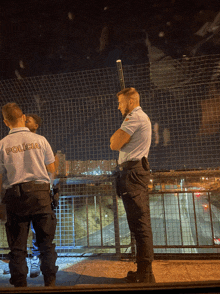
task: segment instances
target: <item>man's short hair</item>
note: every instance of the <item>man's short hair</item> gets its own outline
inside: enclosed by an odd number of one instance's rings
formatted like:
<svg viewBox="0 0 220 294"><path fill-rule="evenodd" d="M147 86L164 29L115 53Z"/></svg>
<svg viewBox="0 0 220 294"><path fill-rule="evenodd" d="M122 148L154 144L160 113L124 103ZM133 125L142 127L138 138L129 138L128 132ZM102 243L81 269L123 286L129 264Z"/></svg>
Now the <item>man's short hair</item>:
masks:
<svg viewBox="0 0 220 294"><path fill-rule="evenodd" d="M26 117L32 117L35 121L37 125L38 123L38 127L40 127L42 124L42 120L38 115L31 113L27 114L26 113Z"/></svg>
<svg viewBox="0 0 220 294"><path fill-rule="evenodd" d="M126 100L134 99L137 102L139 102L139 96L140 98L139 94L135 88L131 87L130 88L126 88L117 93L117 97L121 96L119 95L125 95L123 96L127 99Z"/></svg>
<svg viewBox="0 0 220 294"><path fill-rule="evenodd" d="M22 117L23 113L20 107L15 103L8 103L2 107L2 114L4 118L5 119L6 119L11 123L16 123L18 119Z"/></svg>

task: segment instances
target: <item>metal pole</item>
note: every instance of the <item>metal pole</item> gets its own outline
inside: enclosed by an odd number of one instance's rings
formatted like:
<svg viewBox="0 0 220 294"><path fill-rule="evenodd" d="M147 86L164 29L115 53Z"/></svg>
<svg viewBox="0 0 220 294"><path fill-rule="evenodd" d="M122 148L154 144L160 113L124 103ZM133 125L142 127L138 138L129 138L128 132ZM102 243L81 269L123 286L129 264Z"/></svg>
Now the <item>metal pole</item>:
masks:
<svg viewBox="0 0 220 294"><path fill-rule="evenodd" d="M119 79L121 89L122 91L125 87L124 77L123 73L122 64L121 60L117 60L116 63L117 64L117 68Z"/></svg>
<svg viewBox="0 0 220 294"><path fill-rule="evenodd" d="M121 89L122 91L125 87L124 76L123 71L122 64L121 60L117 60L116 62L117 66L117 68L119 79ZM133 233L131 233L131 254L133 259L133 256L135 256L135 239ZM117 204L117 195L115 199L113 198L116 202ZM118 219L118 214L117 216L117 221ZM118 239L119 241L120 242L120 238ZM120 243L119 244L120 247Z"/></svg>
<svg viewBox="0 0 220 294"><path fill-rule="evenodd" d="M117 197L115 193L114 192L112 196L113 198L113 204L114 220L114 225L115 239L116 255L116 256L120 258L121 257L120 244L120 236L119 223L118 212L118 208Z"/></svg>
<svg viewBox="0 0 220 294"><path fill-rule="evenodd" d="M70 198L72 199L72 221L73 235L73 245L75 246L76 245L75 242L75 215L74 202L74 198Z"/></svg>

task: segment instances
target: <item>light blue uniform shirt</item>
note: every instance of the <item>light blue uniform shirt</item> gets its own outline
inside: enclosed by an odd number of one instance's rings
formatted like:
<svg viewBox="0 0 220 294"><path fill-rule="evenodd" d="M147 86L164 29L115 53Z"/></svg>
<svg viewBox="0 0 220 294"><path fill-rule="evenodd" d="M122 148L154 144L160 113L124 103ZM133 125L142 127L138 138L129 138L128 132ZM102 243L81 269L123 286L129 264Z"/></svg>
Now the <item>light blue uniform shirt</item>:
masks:
<svg viewBox="0 0 220 294"><path fill-rule="evenodd" d="M50 179L45 165L52 164L55 160L54 155L50 145L45 137L31 132L28 128L24 127L20 127L18 128L14 128L10 130L9 134L0 141L0 174L3 174L3 188L8 189L12 185L25 182L34 181L39 181L47 183L50 183Z"/></svg>
<svg viewBox="0 0 220 294"><path fill-rule="evenodd" d="M123 146L119 152L119 157L118 164L122 164L123 162L141 160L142 157L148 157L149 149L150 149L152 132L151 123L148 115L144 112L140 106L138 106L130 113L126 116L120 128L122 130L129 134L131 137L129 142Z"/></svg>

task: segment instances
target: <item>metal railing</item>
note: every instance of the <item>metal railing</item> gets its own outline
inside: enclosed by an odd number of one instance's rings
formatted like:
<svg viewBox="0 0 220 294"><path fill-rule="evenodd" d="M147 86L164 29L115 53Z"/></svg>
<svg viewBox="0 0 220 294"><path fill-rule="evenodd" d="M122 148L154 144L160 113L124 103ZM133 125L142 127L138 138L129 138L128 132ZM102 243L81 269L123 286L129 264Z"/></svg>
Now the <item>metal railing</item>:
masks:
<svg viewBox="0 0 220 294"><path fill-rule="evenodd" d="M153 240L155 253L220 253L220 231L219 227L220 215L220 206L213 195L212 191L198 188L196 189L188 188L176 189L161 191L161 187L159 191L151 188L150 197L151 223L153 235ZM74 227L75 231L72 235L74 238L71 245L62 243L63 237L59 234L59 242L56 236L57 249L61 252L68 250L73 252L78 249L96 253L104 252L111 253L115 252L118 256L122 253L134 253L134 240L130 234L123 205L122 200L116 196L113 182L102 182L103 186L103 191L98 191L99 195L93 194L90 189L90 194L66 196L62 196L60 200L60 207L57 212L59 231L62 231L62 221L60 221L59 213L66 204L67 199L71 199L72 206L70 210L74 212ZM106 189L107 193L102 192ZM79 214L82 220L78 217ZM100 183L95 184L100 185Z"/></svg>
<svg viewBox="0 0 220 294"><path fill-rule="evenodd" d="M150 193L151 221L155 249L182 249L176 252L181 253L202 253L202 248L211 249L206 252L218 253L220 249L220 230L218 226L220 218L220 210L211 203L210 195L210 191L203 191L201 196L201 190L189 191ZM74 203L79 198L84 198L86 215L84 226L84 234L78 237L79 233L73 230L73 240L67 239L68 244L64 244L65 239L61 233L64 225L61 219L59 208L57 213L58 223L56 238L57 249L63 252L66 250L72 251L83 248L95 252L99 252L99 250L108 249L108 253L114 251L118 254L133 246L127 222L125 213L123 213L123 206L122 201L115 196L111 197L105 196L98 196L97 202L98 208L95 220L98 224L97 226L90 224L91 220L89 217L95 209L95 203L91 204L91 198L96 196L75 196L67 197ZM104 204L102 207L101 202L104 197L110 201L107 202L112 202L112 215L106 224L104 217L110 217L106 215L103 217ZM68 198L63 196L60 200L60 204ZM156 252L162 253L162 250ZM170 253L174 251L170 250Z"/></svg>
<svg viewBox="0 0 220 294"><path fill-rule="evenodd" d="M78 178L77 182L69 179L62 179L61 184L61 195L59 201L59 206L56 210L57 222L57 228L54 242L59 256L70 256L78 254L83 255L87 254L91 255L104 253L120 255L128 253L134 257L135 251L135 243L133 238L130 233L122 200L115 195L114 177L91 177L86 185L82 179ZM152 228L154 249L155 254L201 254L220 253L220 204L218 201L218 193L202 188L193 189L184 187L179 185L168 184L164 186L158 183L150 188L149 194L150 200L151 224ZM8 249L2 221L0 227L2 236L0 249L2 254L8 254ZM31 252L32 241L32 233L30 232L28 241L29 253Z"/></svg>

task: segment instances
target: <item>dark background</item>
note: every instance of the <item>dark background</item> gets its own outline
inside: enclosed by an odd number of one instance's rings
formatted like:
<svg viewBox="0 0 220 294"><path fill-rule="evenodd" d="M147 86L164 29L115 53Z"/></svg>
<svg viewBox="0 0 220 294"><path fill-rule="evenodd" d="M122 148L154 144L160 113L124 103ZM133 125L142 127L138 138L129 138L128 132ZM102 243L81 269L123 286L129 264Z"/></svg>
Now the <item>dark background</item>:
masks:
<svg viewBox="0 0 220 294"><path fill-rule="evenodd" d="M149 161L153 170L187 169L198 168L219 168L220 116L220 98L216 98L212 105L218 109L215 114L218 118L207 127L207 131L201 135L201 127L205 117L201 109L202 100L213 99L210 88L213 75L217 77L215 82L219 90L219 58L214 55L219 53L220 37L219 30L220 22L212 25L220 10L219 1L210 0L184 1L177 0L113 1L27 0L7 0L0 3L1 20L0 51L0 93L1 105L14 101L20 105L25 113L32 112L41 116L44 122L38 133L45 136L54 148L65 153L67 160L109 160L118 158L118 152L111 151L109 147L110 136L119 128L122 121L120 113L117 109L117 100L115 95L120 89L116 63L117 58L122 60L126 87L131 86L135 87L141 95L141 105L149 116L154 127L157 122L159 126L160 143L156 144L153 132ZM157 72L154 77L149 68L149 53L147 45L147 36L153 47L163 53L163 58L167 56L171 59L165 71L170 65L173 72ZM163 141L163 133L166 128L170 133L170 141L167 146ZM200 35L196 34L206 23L210 23L210 30ZM8 128L1 122L1 138L8 134ZM179 69L183 69L184 82L181 79L182 75L178 76ZM172 84L171 90L167 87ZM203 57L209 55L208 59ZM183 82L181 87L179 81Z"/></svg>
<svg viewBox="0 0 220 294"><path fill-rule="evenodd" d="M115 66L116 59L122 59L124 64L136 64L148 62L148 51L146 45L146 33L152 44L173 58L180 58L184 55L191 56L195 55L214 54L219 52L220 38L218 30L214 32L208 32L202 36L194 35L206 22L213 22L220 8L219 0L127 0L123 1L113 0L105 0L101 1L95 0L78 1L68 0L2 0L0 4L0 26L1 30L0 41L0 51L1 79L18 78L40 75L62 73L90 69ZM198 44L198 48L195 53L193 50Z"/></svg>

